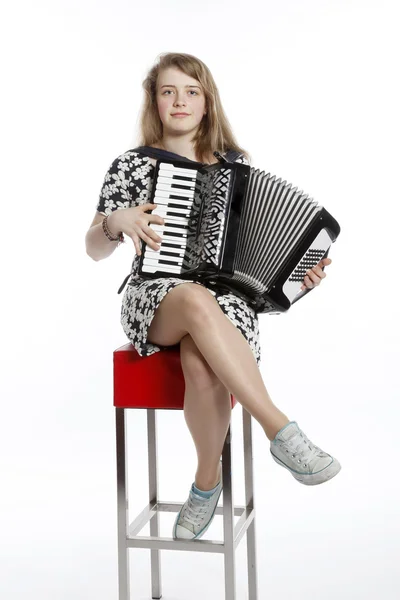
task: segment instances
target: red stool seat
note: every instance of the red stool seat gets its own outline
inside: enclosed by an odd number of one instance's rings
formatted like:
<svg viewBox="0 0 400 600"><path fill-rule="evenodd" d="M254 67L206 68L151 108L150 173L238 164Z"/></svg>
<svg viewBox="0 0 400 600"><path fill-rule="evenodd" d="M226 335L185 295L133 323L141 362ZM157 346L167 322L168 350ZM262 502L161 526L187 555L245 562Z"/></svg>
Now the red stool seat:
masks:
<svg viewBox="0 0 400 600"><path fill-rule="evenodd" d="M141 357L132 344L128 343L114 351L114 407L122 408L183 409L184 401L185 383L181 365L179 345L172 346L146 357ZM231 394L232 409L238 401Z"/></svg>

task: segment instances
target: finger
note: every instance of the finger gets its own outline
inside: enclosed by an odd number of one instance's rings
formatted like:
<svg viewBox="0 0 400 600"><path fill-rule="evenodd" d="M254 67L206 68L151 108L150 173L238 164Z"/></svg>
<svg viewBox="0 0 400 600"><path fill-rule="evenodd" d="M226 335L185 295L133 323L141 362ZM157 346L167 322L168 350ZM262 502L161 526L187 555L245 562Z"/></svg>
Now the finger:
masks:
<svg viewBox="0 0 400 600"><path fill-rule="evenodd" d="M308 289L312 289L314 286L313 282L310 279L307 275L306 275L304 279L304 283L305 285Z"/></svg>
<svg viewBox="0 0 400 600"><path fill-rule="evenodd" d="M144 239L143 235L155 241L161 241L161 239L155 231L153 230L145 219L142 219L136 223L138 235L143 239Z"/></svg>
<svg viewBox="0 0 400 600"><path fill-rule="evenodd" d="M158 224L165 225L165 220L159 215L150 214L148 219L148 223L154 223Z"/></svg>
<svg viewBox="0 0 400 600"><path fill-rule="evenodd" d="M322 270L322 268L317 265L313 267L312 270L318 277L322 279L326 277L326 273Z"/></svg>
<svg viewBox="0 0 400 600"><path fill-rule="evenodd" d="M323 258L318 264L318 266L327 266L331 264L332 262L333 261L329 258Z"/></svg>
<svg viewBox="0 0 400 600"><path fill-rule="evenodd" d="M309 269L306 272L306 273L311 281L316 285L320 285L319 284L321 280L320 277L313 272L313 270Z"/></svg>
<svg viewBox="0 0 400 600"><path fill-rule="evenodd" d="M137 234L142 240L152 248L156 250L161 249L156 244L157 241L161 241L161 238L152 230L150 226L148 226L146 222L141 221L135 223L134 227Z"/></svg>
<svg viewBox="0 0 400 600"><path fill-rule="evenodd" d="M139 257L141 255L140 240L140 239L135 233L131 235L131 238L134 244L136 253Z"/></svg>
<svg viewBox="0 0 400 600"><path fill-rule="evenodd" d="M142 238L146 243L148 245L154 250L159 250L160 248L160 246L149 236L145 233L143 231L141 236Z"/></svg>
<svg viewBox="0 0 400 600"><path fill-rule="evenodd" d="M149 215L147 214L151 214L151 210L152 212L157 206L156 204L150 203L145 203L147 204L139 205L140 210L141 208L144 214Z"/></svg>
<svg viewBox="0 0 400 600"><path fill-rule="evenodd" d="M143 230L151 239L155 241L160 242L162 241L162 236L161 236L156 232L148 225L145 225L145 229Z"/></svg>

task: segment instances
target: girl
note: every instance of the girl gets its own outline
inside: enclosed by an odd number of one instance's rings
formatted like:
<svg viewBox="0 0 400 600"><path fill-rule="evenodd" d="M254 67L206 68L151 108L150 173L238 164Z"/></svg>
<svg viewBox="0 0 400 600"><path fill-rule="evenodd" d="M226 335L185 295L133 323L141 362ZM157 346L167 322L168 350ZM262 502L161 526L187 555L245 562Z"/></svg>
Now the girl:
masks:
<svg viewBox="0 0 400 600"><path fill-rule="evenodd" d="M151 225L163 226L163 218L151 212L157 205L148 203L156 157L210 163L217 162L212 153L217 150L229 160L249 164L246 153L236 142L222 107L217 87L209 70L203 62L188 54L167 53L161 56L143 82L145 97L141 118L141 148L129 150L115 159L106 174L94 219L86 236L87 253L95 260L101 260L113 252L125 234L132 238L136 250L129 281L122 300L121 323L128 338L141 356L147 356L168 346L180 344L181 362L185 380L184 416L195 444L198 460L196 475L187 499L176 518L173 530L174 538L196 539L202 536L212 521L222 488L220 459L231 416L230 392L262 426L270 443L270 451L274 460L289 471L295 479L306 485L320 484L334 477L341 469L339 462L310 441L295 421L291 421L273 403L265 387L259 370L260 356L258 318L253 308L235 294L176 277L145 280L137 275L141 239L153 249L158 251L161 238ZM303 289L318 286L325 273L321 268L331 263L331 259L324 259L310 271L304 280Z"/></svg>

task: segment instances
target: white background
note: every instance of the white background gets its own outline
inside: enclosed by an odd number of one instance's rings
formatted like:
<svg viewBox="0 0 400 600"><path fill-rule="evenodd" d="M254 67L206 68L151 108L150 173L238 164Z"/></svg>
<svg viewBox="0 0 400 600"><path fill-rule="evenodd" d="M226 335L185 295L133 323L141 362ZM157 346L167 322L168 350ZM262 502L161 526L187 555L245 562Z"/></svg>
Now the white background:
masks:
<svg viewBox="0 0 400 600"><path fill-rule="evenodd" d="M0 596L6 600L33 598L43 600L117 600L116 477L112 366L113 350L127 342L119 321L121 297L116 290L129 271L134 249L130 240L107 260L94 262L86 255L84 237L93 217L104 176L114 158L136 145L135 133L142 98L141 83L160 51L190 52L203 60L213 72L229 119L240 144L250 152L253 165L284 177L317 199L339 222L343 231L329 254L333 260L323 284L283 316L260 316L263 378L275 403L318 445L339 459L343 469L334 480L313 488L300 485L270 458L269 444L259 424L253 420L257 552L260 598L335 600L398 599L400 536L398 473L399 445L398 189L399 139L398 40L399 10L395 1L274 0L167 2L40 0L9 3L1 18L2 91L2 324L1 513ZM158 412L160 500L185 501L196 470L195 448L181 412ZM223 599L223 558L219 554L162 552L163 599ZM147 502L145 413L137 411L128 418L131 513L132 520ZM132 598L151 598L149 551L131 549ZM235 503L244 503L240 405L232 413ZM246 543L242 541L237 551L237 600L246 598ZM171 536L174 513L162 514L161 535ZM222 540L222 518L216 517L206 537Z"/></svg>

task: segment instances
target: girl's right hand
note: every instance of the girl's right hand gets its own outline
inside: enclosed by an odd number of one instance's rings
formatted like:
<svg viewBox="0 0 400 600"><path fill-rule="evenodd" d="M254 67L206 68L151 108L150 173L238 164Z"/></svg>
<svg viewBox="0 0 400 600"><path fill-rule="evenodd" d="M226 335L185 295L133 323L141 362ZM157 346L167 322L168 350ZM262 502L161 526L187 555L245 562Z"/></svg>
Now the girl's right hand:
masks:
<svg viewBox="0 0 400 600"><path fill-rule="evenodd" d="M112 212L108 220L109 227L114 232L122 232L131 237L133 241L137 256L141 254L140 245L140 239L146 242L152 249L157 251L161 247L155 242L159 242L163 239L150 227L149 223L154 223L164 225L166 221L160 216L145 212L153 209L158 205L150 203L139 205L140 206L116 210Z"/></svg>

